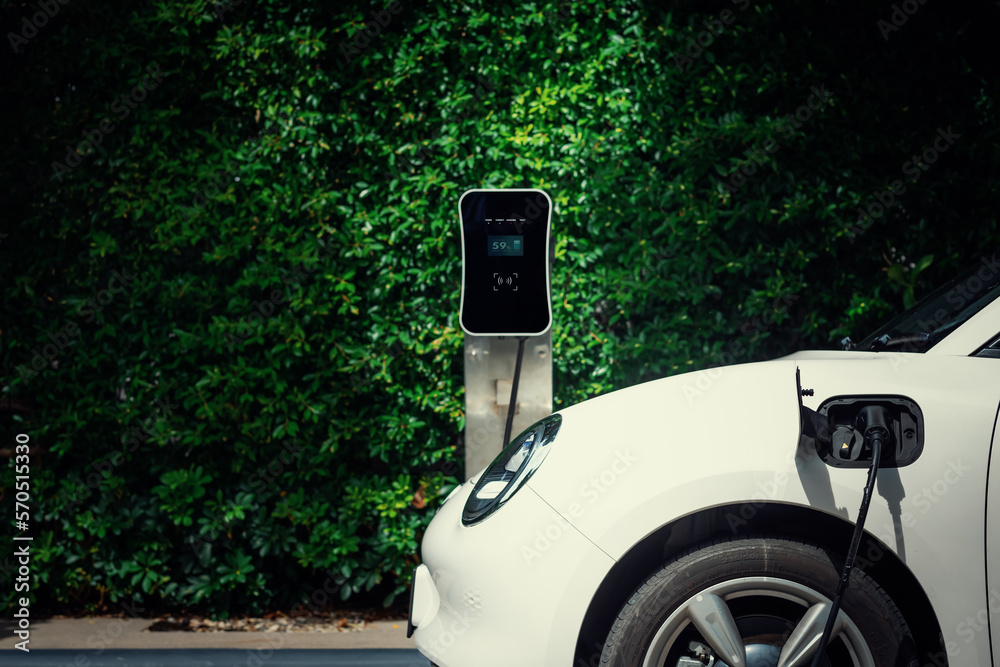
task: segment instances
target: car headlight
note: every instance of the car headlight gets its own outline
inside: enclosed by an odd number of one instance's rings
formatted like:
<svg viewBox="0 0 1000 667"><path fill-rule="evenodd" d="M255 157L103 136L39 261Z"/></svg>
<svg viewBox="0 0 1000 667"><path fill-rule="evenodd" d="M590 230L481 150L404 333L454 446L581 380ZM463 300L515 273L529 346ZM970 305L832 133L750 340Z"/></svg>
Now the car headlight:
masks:
<svg viewBox="0 0 1000 667"><path fill-rule="evenodd" d="M529 427L514 439L509 444L486 469L474 487L465 505L461 521L466 527L480 522L508 501L542 463L561 426L562 417L557 414L548 416Z"/></svg>

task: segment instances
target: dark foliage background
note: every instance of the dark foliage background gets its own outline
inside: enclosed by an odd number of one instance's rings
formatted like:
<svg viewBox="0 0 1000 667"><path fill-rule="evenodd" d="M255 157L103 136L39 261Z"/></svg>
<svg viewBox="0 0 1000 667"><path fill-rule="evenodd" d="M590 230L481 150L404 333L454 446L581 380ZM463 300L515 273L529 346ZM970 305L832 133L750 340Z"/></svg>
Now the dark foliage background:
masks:
<svg viewBox="0 0 1000 667"><path fill-rule="evenodd" d="M107 609L133 598L147 607L229 614L292 606L333 577L341 598L389 604L406 589L421 535L440 499L462 476L463 402L456 201L472 187L538 187L553 197L557 260L553 278L556 402L560 407L621 387L710 365L761 359L858 335L997 243L996 3L682 2L456 2L340 3L71 0L25 38L39 5L3 1L5 138L0 170L6 189L0 271L4 294L0 357L5 471L0 486L5 513L14 508L13 434L30 434L34 608L51 612ZM857 208L871 205L899 180L886 213L859 225ZM0 563L1 599L14 599L12 559ZM911 159L950 133L928 157L922 168Z"/></svg>

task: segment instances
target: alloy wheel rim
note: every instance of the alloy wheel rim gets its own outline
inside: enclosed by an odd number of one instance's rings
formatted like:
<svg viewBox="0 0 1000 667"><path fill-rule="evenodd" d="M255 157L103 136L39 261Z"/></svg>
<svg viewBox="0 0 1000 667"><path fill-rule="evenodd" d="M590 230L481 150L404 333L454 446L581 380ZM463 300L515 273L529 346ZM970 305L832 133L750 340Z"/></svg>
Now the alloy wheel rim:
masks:
<svg viewBox="0 0 1000 667"><path fill-rule="evenodd" d="M661 625L657 631L642 663L643 667L675 667L679 662L667 663L668 658L676 660L678 653L686 649L677 642L696 633L717 658L716 665L723 664L732 667L809 667L831 607L830 599L810 587L786 579L760 576L734 579L711 586L686 599ZM827 650L843 652L855 667L874 667L874 660L866 641L854 621L841 609ZM773 639L745 636L738 625L747 619L756 617L745 612L748 604L752 607L781 607L784 611L770 617L777 621L781 620L792 629L784 634L779 645ZM789 618L791 609L796 609L798 618ZM743 611L734 612L731 607L740 607Z"/></svg>

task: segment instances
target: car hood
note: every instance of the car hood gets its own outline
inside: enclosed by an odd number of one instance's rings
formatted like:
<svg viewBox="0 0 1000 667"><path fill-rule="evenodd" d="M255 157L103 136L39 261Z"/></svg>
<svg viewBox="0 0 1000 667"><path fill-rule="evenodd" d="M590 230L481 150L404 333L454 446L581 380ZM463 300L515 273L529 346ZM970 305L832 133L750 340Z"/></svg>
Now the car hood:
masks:
<svg viewBox="0 0 1000 667"><path fill-rule="evenodd" d="M727 477L772 479L775 470L793 468L799 433L799 417L795 360L774 361L714 368L653 381L607 394L562 410L563 426L546 460L527 485L568 518L586 535L602 540L602 545L625 548L630 539L604 516L613 507L642 507L647 503L662 505L664 489L702 486L705 480L715 488L726 486ZM692 490L680 492L696 502L715 503L721 499ZM660 506L656 513L669 514L684 510L683 503L676 510Z"/></svg>

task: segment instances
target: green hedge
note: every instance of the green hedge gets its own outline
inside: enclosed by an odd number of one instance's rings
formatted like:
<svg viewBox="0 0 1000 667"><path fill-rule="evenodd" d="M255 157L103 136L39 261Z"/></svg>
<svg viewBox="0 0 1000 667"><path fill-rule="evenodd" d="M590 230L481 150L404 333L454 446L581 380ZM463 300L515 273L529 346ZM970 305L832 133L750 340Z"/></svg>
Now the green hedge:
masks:
<svg viewBox="0 0 1000 667"><path fill-rule="evenodd" d="M224 615L297 605L332 579L340 598L389 604L406 589L420 538L441 498L463 475L462 335L457 322L460 266L455 203L471 187L543 187L555 200L554 355L557 408L630 384L715 364L764 358L858 334L996 241L996 85L988 20L928 3L886 38L881 5L848 12L834 2L646 4L621 0L570 3L394 2L388 5L300 6L269 0L128 3L114 0L97 9L71 2L20 46L9 90L22 91L25 109L1 160L14 224L2 239L4 443L19 432L31 435L34 604L48 612L103 609L133 598L148 608L196 608ZM959 137L923 166L910 160L950 127ZM889 208L868 222L856 212L881 198ZM21 25L21 6L6 9L4 25ZM13 473L1 481L5 502L12 503Z"/></svg>

